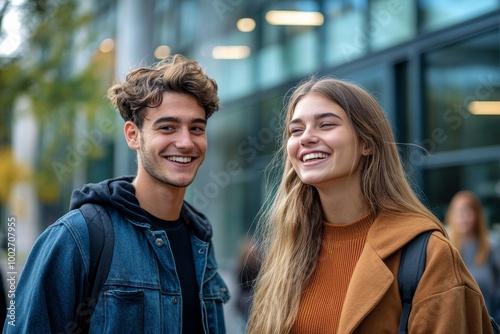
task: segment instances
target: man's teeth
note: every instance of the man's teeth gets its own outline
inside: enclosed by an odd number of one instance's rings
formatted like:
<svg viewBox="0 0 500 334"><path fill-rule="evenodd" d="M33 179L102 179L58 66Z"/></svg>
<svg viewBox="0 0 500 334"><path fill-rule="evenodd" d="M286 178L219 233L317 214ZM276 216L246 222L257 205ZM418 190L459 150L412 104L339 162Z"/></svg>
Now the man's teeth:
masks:
<svg viewBox="0 0 500 334"><path fill-rule="evenodd" d="M320 159L327 158L328 156L327 154L321 153L312 153L310 154L306 154L303 158L302 160L305 162L307 162L309 160L316 159Z"/></svg>
<svg viewBox="0 0 500 334"><path fill-rule="evenodd" d="M168 160L181 163L187 163L191 162L192 158L190 157L180 157L170 156L172 157L167 157Z"/></svg>

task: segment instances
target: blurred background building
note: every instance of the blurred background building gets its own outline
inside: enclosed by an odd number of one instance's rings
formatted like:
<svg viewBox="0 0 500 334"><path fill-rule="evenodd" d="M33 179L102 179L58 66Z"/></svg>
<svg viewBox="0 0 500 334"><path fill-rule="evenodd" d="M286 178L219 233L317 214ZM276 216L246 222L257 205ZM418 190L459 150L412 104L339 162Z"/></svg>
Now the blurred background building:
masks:
<svg viewBox="0 0 500 334"><path fill-rule="evenodd" d="M266 195L265 168L276 149L283 98L289 89L309 75L331 75L356 82L374 94L391 120L408 172L426 203L441 219L453 194L462 188L476 192L485 206L490 224L500 223L500 2L496 0L322 0L298 1L254 0L145 0L41 1L25 0L41 23L64 22L73 28L55 28L34 51L4 58L2 73L4 78L12 63L23 63L20 68L47 69L13 86L12 79L0 82L4 102L13 95L12 109L2 110L1 141L11 165L4 163L2 221L13 215L17 217L21 248L27 251L39 233L67 210L71 190L85 183L136 172L134 157L123 140L122 121L104 101L105 92L114 80L121 80L130 68L152 63L171 54L180 53L200 62L219 85L222 107L208 122L209 147L207 157L188 193L188 201L208 215L214 225L216 249L220 266L231 271L239 255L240 243L255 226L255 219ZM43 62L59 49L63 50L55 70ZM46 85L59 80L65 87L46 91ZM62 110L39 110L44 103L56 106ZM22 94L15 93L14 87L26 87ZM25 70L19 71L9 77L23 77ZM59 7L68 6L66 15L59 12ZM36 80L44 80L45 85L31 85ZM28 40L27 51L34 40Z"/></svg>

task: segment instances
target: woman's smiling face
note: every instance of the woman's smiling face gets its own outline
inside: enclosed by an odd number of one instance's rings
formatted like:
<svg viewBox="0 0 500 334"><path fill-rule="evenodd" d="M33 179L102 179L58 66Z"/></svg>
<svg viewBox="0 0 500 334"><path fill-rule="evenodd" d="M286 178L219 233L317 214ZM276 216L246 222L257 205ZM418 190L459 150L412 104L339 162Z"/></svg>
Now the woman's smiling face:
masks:
<svg viewBox="0 0 500 334"><path fill-rule="evenodd" d="M309 93L298 102L288 126L289 138L287 144L288 155L295 171L303 182L319 188L329 185L333 185L340 181L356 182L359 186L359 175L358 171L359 161L363 151L361 143L344 109L332 101L316 93Z"/></svg>

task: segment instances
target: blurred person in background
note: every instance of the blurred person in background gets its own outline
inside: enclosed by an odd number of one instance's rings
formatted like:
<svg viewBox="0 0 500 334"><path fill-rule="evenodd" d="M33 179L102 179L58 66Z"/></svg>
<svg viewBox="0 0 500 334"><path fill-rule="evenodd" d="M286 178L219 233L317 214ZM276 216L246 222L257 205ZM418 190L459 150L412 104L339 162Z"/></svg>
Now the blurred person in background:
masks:
<svg viewBox="0 0 500 334"><path fill-rule="evenodd" d="M463 260L482 291L489 312L495 319L498 323L500 320L500 245L498 239L493 237L489 231L483 206L478 197L471 191L464 190L456 193L451 200L445 218L445 223L449 231L451 241L459 251Z"/></svg>
<svg viewBox="0 0 500 334"><path fill-rule="evenodd" d="M360 87L338 79L313 77L297 86L289 98L280 155L276 157L276 165L283 173L275 195L270 193L272 203L259 223L262 234L263 261L257 281L248 327L248 334L292 333L398 333L402 307L397 276L403 247L418 235L426 231L433 231L428 243L426 267L414 296L408 324L408 333L492 333L490 319L479 288L462 261L458 252L449 242L443 225L415 195L404 173L391 127L382 109L371 95Z"/></svg>
<svg viewBox="0 0 500 334"><path fill-rule="evenodd" d="M261 258L259 246L256 238L250 237L246 237L241 244L240 255L238 259L237 272L236 276L237 280L238 288L236 296L236 306L245 323L248 321L249 312L251 308L255 282L256 279L260 270Z"/></svg>
<svg viewBox="0 0 500 334"><path fill-rule="evenodd" d="M184 201L185 190L192 182L205 156L207 145L206 128L208 119L219 107L216 82L207 76L199 64L180 55L176 55L149 67L138 68L129 72L124 83L116 83L108 90L108 97L124 120L124 135L129 147L137 152L138 175L121 177L87 185L73 193L69 212L54 223L39 237L28 258L16 291L16 322L14 327L5 322L4 333L86 333L77 320L88 273L89 261L89 235L85 220L79 208L86 203L95 203L108 208L114 231L114 251L109 273L89 325L92 333L226 333L222 305L230 298L226 285L218 273L212 242L212 228L207 218Z"/></svg>

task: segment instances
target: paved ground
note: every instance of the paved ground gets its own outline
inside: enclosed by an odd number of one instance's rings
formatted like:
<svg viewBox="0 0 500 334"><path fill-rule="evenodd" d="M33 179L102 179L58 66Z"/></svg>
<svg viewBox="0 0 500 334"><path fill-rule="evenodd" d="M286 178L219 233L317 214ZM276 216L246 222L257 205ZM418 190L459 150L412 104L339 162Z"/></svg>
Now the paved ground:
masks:
<svg viewBox="0 0 500 334"><path fill-rule="evenodd" d="M237 284L235 279L234 272L220 270L219 272L228 286L231 294L231 298L229 302L224 306L224 311L226 326L226 330L228 334L245 334L245 321L242 317L238 311L235 306L237 294Z"/></svg>

